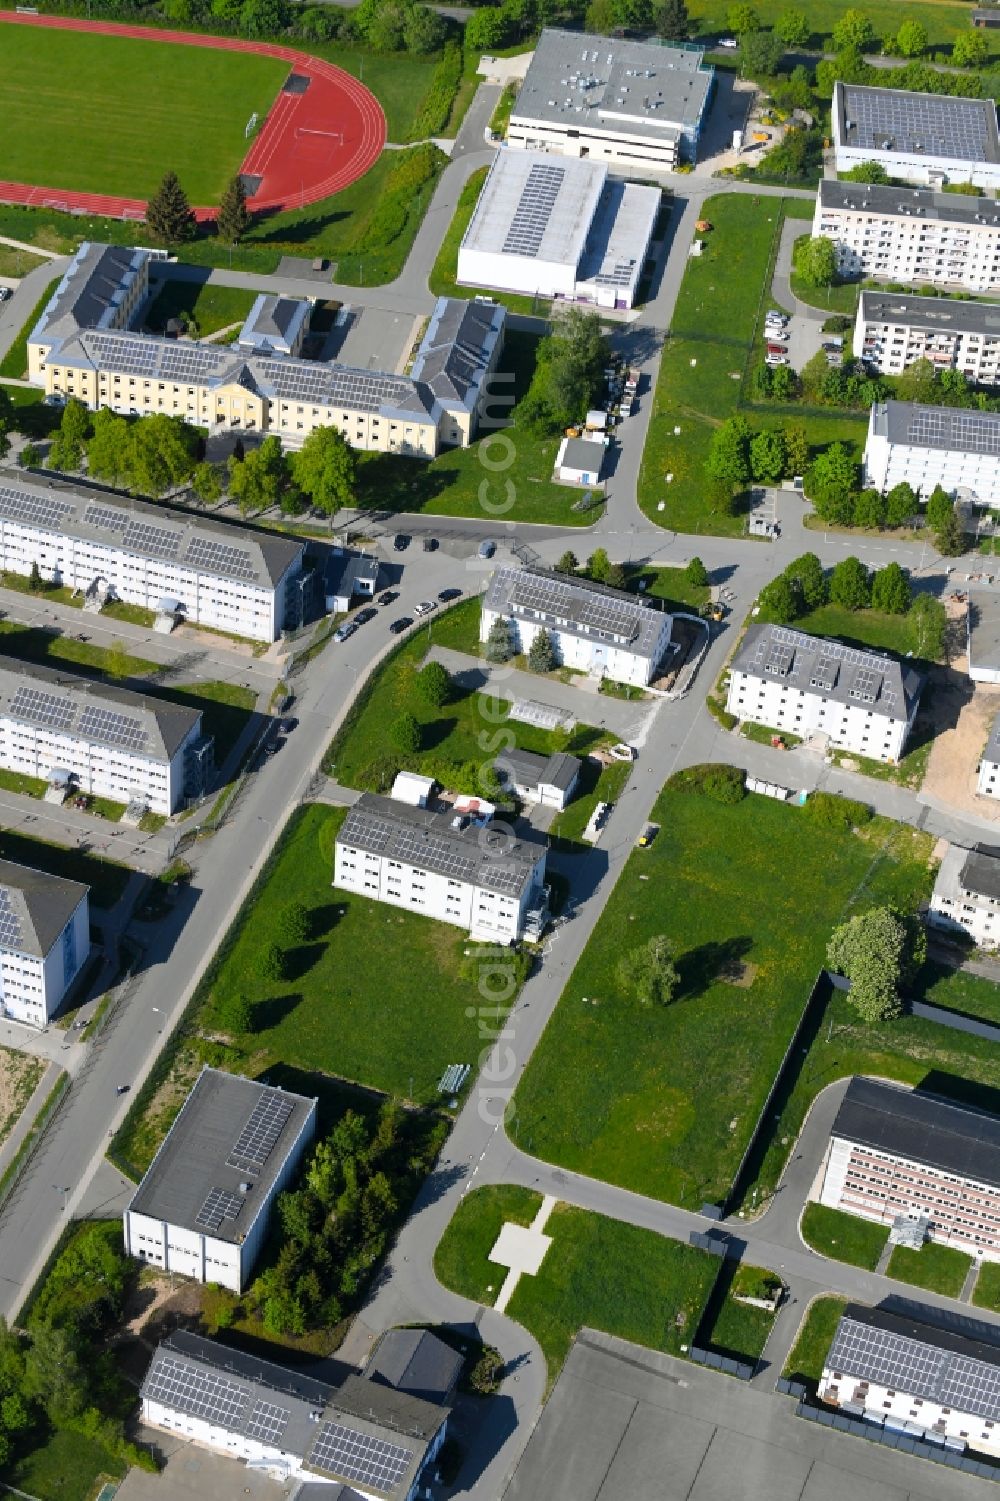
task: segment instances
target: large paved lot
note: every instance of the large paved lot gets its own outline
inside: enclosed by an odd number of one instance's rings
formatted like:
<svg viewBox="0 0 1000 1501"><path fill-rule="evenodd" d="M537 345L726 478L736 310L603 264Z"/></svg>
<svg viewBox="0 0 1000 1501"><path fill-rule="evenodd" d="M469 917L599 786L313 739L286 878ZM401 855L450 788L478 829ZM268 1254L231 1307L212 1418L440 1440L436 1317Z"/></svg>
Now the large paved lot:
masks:
<svg viewBox="0 0 1000 1501"><path fill-rule="evenodd" d="M830 1432L795 1418L792 1400L744 1387L731 1378L585 1330L575 1344L503 1501L620 1501L802 1501L983 1501L991 1489L984 1483L843 1434Z"/></svg>

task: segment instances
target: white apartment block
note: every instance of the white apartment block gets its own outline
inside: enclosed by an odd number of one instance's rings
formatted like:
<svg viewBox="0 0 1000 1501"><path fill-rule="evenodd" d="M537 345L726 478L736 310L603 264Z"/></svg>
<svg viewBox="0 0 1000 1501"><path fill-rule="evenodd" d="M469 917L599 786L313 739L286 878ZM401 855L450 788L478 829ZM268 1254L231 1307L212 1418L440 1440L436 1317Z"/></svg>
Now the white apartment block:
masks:
<svg viewBox="0 0 1000 1501"><path fill-rule="evenodd" d="M187 796L198 796L205 790L206 768L211 769L211 743L203 736L201 712L190 707L67 674L47 666L26 664L0 655L0 767L121 803L144 803L150 811L170 816Z"/></svg>
<svg viewBox="0 0 1000 1501"><path fill-rule="evenodd" d="M593 676L644 688L654 680L671 646L672 617L643 598L584 579L540 568L497 568L483 598L479 639L486 643L496 619L507 621L513 652L527 654L536 636L543 630L549 634L558 663Z"/></svg>
<svg viewBox="0 0 1000 1501"><path fill-rule="evenodd" d="M702 51L546 28L542 31L509 121L507 147L601 161L623 176L636 178L673 170L681 163L696 160L699 139L714 89L714 70L704 64Z"/></svg>
<svg viewBox="0 0 1000 1501"><path fill-rule="evenodd" d="M1000 291L1000 207L993 199L942 193L927 189L872 185L824 179L819 184L811 236L829 238L836 246L839 272L845 279L868 277L894 282L941 286L981 293Z"/></svg>
<svg viewBox="0 0 1000 1501"><path fill-rule="evenodd" d="M917 712L922 681L913 668L879 652L848 647L840 642L810 635L784 626L756 624L749 627L731 665L726 710L740 719L806 738L823 735L831 745L881 762L899 761Z"/></svg>
<svg viewBox="0 0 1000 1501"><path fill-rule="evenodd" d="M1000 797L1000 713L993 720L987 742L979 766L977 776L977 794L982 796L996 798Z"/></svg>
<svg viewBox="0 0 1000 1501"><path fill-rule="evenodd" d="M534 937L540 934L547 905L545 882L546 846L511 834L510 828L445 807L439 810L365 792L351 808L336 838L333 886L465 928L475 940L509 945L527 933Z"/></svg>
<svg viewBox="0 0 1000 1501"><path fill-rule="evenodd" d="M968 676L973 683L1000 684L1000 597L988 589L969 589L967 599ZM991 734L991 743L986 749L1000 759L1000 744L994 743Z"/></svg>
<svg viewBox="0 0 1000 1501"><path fill-rule="evenodd" d="M53 1017L84 965L90 953L89 889L84 885L6 860L0 860L0 1017L42 1028Z"/></svg>
<svg viewBox="0 0 1000 1501"><path fill-rule="evenodd" d="M351 1373L338 1386L179 1329L158 1345L140 1390L142 1420L183 1442L207 1448L294 1487L292 1494L328 1493L333 1501L413 1501L429 1494L427 1471L444 1443L450 1412L449 1402L428 1401L397 1385Z"/></svg>
<svg viewBox="0 0 1000 1501"><path fill-rule="evenodd" d="M1000 413L889 401L871 406L868 435L863 457L863 484L885 493L905 481L924 502L939 485L953 498L988 507L1000 507Z"/></svg>
<svg viewBox="0 0 1000 1501"><path fill-rule="evenodd" d="M856 1076L850 1081L833 1126L820 1174L819 1203L891 1228L919 1225L930 1240L986 1260L1000 1261L1000 1118L894 1084Z"/></svg>
<svg viewBox="0 0 1000 1501"><path fill-rule="evenodd" d="M79 248L34 328L28 342L28 378L37 384L44 384L43 365L49 353L85 330L126 330L149 295L149 255L145 250L85 242Z"/></svg>
<svg viewBox="0 0 1000 1501"><path fill-rule="evenodd" d="M278 638L285 626L300 623L304 544L269 532L252 530L121 496L78 483L14 474L0 482L0 569L28 577L36 563L43 578L80 592L96 605L114 597L159 613L163 605L187 621L267 643Z"/></svg>
<svg viewBox="0 0 1000 1501"><path fill-rule="evenodd" d="M215 1282L238 1294L245 1290L267 1235L272 1207L278 1194L290 1185L316 1129L316 1101L236 1075L204 1067L124 1213L125 1252L153 1266L205 1283Z"/></svg>
<svg viewBox="0 0 1000 1501"><path fill-rule="evenodd" d="M928 360L936 371L957 370L972 384L989 388L1000 384L1000 304L987 304L921 296L861 290L853 338L853 354L875 373L896 376L918 360Z"/></svg>
<svg viewBox="0 0 1000 1501"><path fill-rule="evenodd" d="M928 924L952 933L963 933L983 949L1000 948L1000 850L979 844L971 850L950 844L938 870L926 917Z"/></svg>
<svg viewBox="0 0 1000 1501"><path fill-rule="evenodd" d="M988 99L973 99L857 85L837 81L834 86L831 113L836 170L841 174L869 161L881 164L888 176L908 183L939 187L949 183L979 187L991 193L1000 185L1000 144L995 103Z"/></svg>
<svg viewBox="0 0 1000 1501"><path fill-rule="evenodd" d="M1000 1409L996 1396L1000 1374L1000 1346L883 1309L848 1303L826 1358L818 1392L821 1401L843 1412L894 1432L950 1449L1000 1457Z"/></svg>

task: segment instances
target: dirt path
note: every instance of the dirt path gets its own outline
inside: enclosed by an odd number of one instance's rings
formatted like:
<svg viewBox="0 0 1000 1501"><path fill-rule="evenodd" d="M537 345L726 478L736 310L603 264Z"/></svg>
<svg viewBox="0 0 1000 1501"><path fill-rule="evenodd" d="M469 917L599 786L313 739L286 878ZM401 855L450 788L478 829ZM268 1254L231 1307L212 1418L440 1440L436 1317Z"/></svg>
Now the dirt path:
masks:
<svg viewBox="0 0 1000 1501"><path fill-rule="evenodd" d="M941 725L935 737L923 784L923 791L960 812L974 813L978 817L1000 822L1000 802L976 795L977 771L993 720L1000 711L1000 690L976 685L970 696L966 674L967 658L953 660L948 682L936 686L930 710L931 717Z"/></svg>

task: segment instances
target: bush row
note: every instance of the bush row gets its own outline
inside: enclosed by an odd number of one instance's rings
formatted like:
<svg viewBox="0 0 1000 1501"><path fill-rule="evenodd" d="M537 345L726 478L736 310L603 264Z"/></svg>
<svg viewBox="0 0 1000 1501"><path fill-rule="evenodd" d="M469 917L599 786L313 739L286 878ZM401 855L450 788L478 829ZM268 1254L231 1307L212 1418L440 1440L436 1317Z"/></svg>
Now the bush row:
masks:
<svg viewBox="0 0 1000 1501"><path fill-rule="evenodd" d="M387 177L384 191L356 247L356 251L371 252L381 250L398 238L405 230L409 214L419 191L438 176L443 158L437 147L427 142L399 155L399 160Z"/></svg>
<svg viewBox="0 0 1000 1501"><path fill-rule="evenodd" d="M445 45L442 57L435 67L430 84L411 127L409 139L417 141L441 135L447 125L463 73L463 53L461 45L454 40Z"/></svg>

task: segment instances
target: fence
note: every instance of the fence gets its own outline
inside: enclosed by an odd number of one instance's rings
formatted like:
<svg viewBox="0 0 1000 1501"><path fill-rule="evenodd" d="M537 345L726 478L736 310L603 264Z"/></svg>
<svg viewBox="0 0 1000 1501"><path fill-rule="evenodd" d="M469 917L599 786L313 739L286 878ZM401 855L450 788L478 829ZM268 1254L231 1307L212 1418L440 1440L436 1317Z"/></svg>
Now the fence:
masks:
<svg viewBox="0 0 1000 1501"><path fill-rule="evenodd" d="M796 1416L832 1429L850 1434L979 1478L996 1482L1000 1479L1000 1468L972 1457L968 1454L942 1448L908 1434L881 1428L873 1423L851 1418L840 1412L799 1401L795 1410Z"/></svg>
<svg viewBox="0 0 1000 1501"><path fill-rule="evenodd" d="M713 1300L727 1296L732 1277L723 1263L730 1257L738 1262L742 1254L742 1243L734 1242L727 1236L691 1231L688 1238L691 1245L720 1259L720 1266L715 1281L702 1309L696 1334L710 1316L713 1323L717 1307ZM756 1372L757 1362L750 1363L692 1343L688 1353L692 1361L748 1382ZM727 1280L720 1284L722 1277Z"/></svg>
<svg viewBox="0 0 1000 1501"><path fill-rule="evenodd" d="M692 1346L689 1351L689 1358L696 1363L732 1376L739 1380L750 1381L756 1372L756 1362L752 1365L715 1352Z"/></svg>

